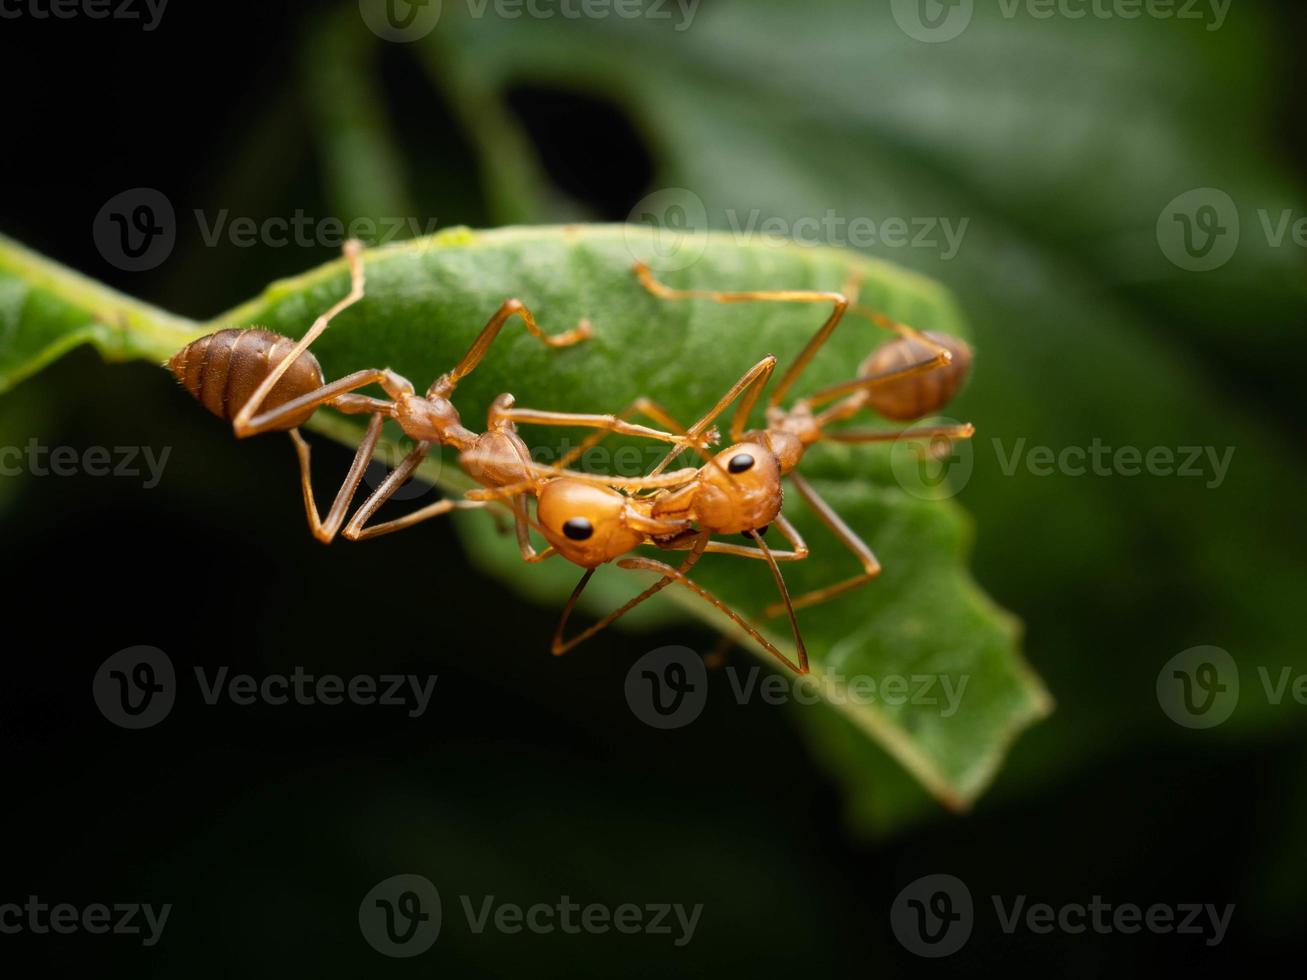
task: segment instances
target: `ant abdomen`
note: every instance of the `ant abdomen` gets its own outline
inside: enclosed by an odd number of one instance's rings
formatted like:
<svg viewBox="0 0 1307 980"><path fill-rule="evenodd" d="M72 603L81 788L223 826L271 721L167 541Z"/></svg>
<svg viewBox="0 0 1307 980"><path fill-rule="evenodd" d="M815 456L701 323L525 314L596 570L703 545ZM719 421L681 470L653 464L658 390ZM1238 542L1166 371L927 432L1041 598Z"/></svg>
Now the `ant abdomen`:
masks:
<svg viewBox="0 0 1307 980"><path fill-rule="evenodd" d="M197 339L183 348L168 361L167 366L187 390L208 410L224 420L232 420L260 384L296 345L294 340L261 328L222 330ZM261 411L271 411L297 397L312 392L324 383L321 367L314 356L306 350L292 365L261 405ZM314 413L311 407L276 426L274 430L290 430L302 424Z"/></svg>
<svg viewBox="0 0 1307 980"><path fill-rule="evenodd" d="M965 381L972 359L971 347L960 339L947 334L930 331L923 333L925 337L948 350L953 355L950 363L925 372L902 378L869 388L866 393L866 402L885 418L903 421L912 420L936 413L951 401ZM936 352L917 340L905 337L889 342L876 349L861 365L859 376L864 377L900 370L930 359Z"/></svg>

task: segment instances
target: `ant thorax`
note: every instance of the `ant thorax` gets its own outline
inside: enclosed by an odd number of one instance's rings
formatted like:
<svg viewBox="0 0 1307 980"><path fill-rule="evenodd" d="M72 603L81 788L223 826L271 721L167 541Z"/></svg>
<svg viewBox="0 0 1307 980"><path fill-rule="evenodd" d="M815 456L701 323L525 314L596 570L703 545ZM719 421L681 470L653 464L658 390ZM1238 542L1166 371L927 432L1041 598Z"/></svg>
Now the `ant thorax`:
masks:
<svg viewBox="0 0 1307 980"><path fill-rule="evenodd" d="M446 444L462 450L470 449L476 442L476 434L462 426L459 413L450 401L443 397L433 396L424 397L406 393L396 401L395 417L406 435L413 440Z"/></svg>
<svg viewBox="0 0 1307 980"><path fill-rule="evenodd" d="M460 466L477 482L488 487L505 487L532 481L531 458L529 449L517 433L510 429L496 429L475 438L474 444L463 450L459 458Z"/></svg>

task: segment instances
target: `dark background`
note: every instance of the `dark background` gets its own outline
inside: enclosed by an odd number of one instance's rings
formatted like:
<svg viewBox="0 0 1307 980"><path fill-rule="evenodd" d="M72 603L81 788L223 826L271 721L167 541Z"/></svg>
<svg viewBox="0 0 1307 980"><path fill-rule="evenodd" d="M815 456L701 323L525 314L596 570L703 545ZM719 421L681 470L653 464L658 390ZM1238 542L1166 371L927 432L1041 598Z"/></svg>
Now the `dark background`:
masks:
<svg viewBox="0 0 1307 980"><path fill-rule="evenodd" d="M7 639L0 712L6 774L0 900L172 902L162 944L144 951L126 937L0 936L0 962L35 956L54 975L82 969L133 976L527 972L547 976L704 976L726 969L758 976L994 969L1011 962L1062 975L1144 975L1162 967L1214 974L1301 949L1301 889L1301 825L1284 830L1306 757L1297 727L1220 741L1181 738L1158 717L1159 737L1107 756L1073 760L1063 776L1030 793L1007 777L966 817L935 813L877 841L846 834L837 793L778 709L713 697L698 723L666 734L640 724L619 695L631 659L664 643L712 644L699 626L603 637L561 661L542 652L557 611L529 605L468 569L445 522L359 548L322 548L305 535L284 440L235 442L150 365L110 366L80 350L0 399L0 424L7 444L173 446L166 481L147 493L130 480L53 477L0 483ZM296 100L299 54L314 4L173 5L153 35L117 22L0 21L0 80L6 93L0 224L6 234L131 294L193 317L211 316L283 275L331 258L331 248L224 251L182 238L174 259L152 274L119 273L95 252L89 223L106 199L126 187L157 186L177 202L222 200L236 213L287 213L259 200L270 186L310 213L330 213L306 110ZM162 727L140 734L109 726L90 699L90 679L108 653L143 642L167 650L179 666L224 664L259 675L305 663L323 671L438 673L433 709L417 723L392 708L204 707L189 686ZM940 964L918 960L895 942L886 910L907 881L938 870L958 875L976 896L1029 894L1031 901L1236 902L1235 924L1219 948L1179 936L1001 935L986 908L965 951ZM555 182L599 219L623 220L657 169L634 124L605 98L522 83L507 96ZM455 920L455 894L516 900L705 903L694 942L676 950L668 937L473 936ZM469 146L451 115L394 49L379 66L394 124L411 156L445 174L441 223L492 224ZM433 952L413 962L383 960L358 936L357 901L381 878L407 870L428 875L444 893L447 928ZM1279 22L1274 152L1302 167L1301 8L1288 2L1268 9ZM1199 349L1222 384L1295 430L1298 377ZM1045 672L1057 612L1025 607L986 553L982 529L979 579L1030 624L1030 658ZM1157 612L1143 606L1113 625L1116 645ZM344 468L347 450L321 445L318 466ZM1301 498L1300 483L1264 489ZM1172 596L1180 616L1194 597Z"/></svg>

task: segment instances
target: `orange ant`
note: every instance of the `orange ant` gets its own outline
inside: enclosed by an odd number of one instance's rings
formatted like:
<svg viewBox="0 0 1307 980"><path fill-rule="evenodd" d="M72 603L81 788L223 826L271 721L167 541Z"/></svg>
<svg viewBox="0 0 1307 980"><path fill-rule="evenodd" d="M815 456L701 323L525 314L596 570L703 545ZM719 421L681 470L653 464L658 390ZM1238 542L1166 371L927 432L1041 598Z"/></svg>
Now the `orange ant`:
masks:
<svg viewBox="0 0 1307 980"><path fill-rule="evenodd" d="M972 437L975 428L970 424L891 430L829 429L831 425L848 420L869 406L890 419L905 421L936 413L953 398L964 382L972 360L972 350L963 340L943 333L918 331L872 310L851 303L846 293L858 291L856 278L841 291L789 290L716 291L675 289L657 280L646 265L637 261L634 270L643 287L654 296L669 300L705 299L720 303L763 302L831 303L833 311L793 361L767 399L765 429L745 431L748 418L775 367L774 357L758 363L712 410L687 430L692 439L707 429L730 404L739 389L744 395L734 411L730 432L733 445L719 455L732 456L729 471L750 470L761 460L761 475L750 483L733 482L720 487L730 497L715 508L774 514L774 522L794 550L761 555L759 550L714 541L706 550L750 557L799 561L809 554L805 541L781 512L780 477L788 477L815 514L859 560L863 572L846 580L793 598L793 610L825 602L875 578L882 568L873 551L796 470L808 448L818 442L861 443L891 442L903 438L949 441ZM855 379L826 387L783 408L781 402L849 310L899 336L871 353L860 365ZM682 512L675 504L682 497L696 498L701 491L693 484L668 496L652 513L665 517ZM652 472L657 475L681 450L674 448ZM764 613L772 617L790 606L771 605ZM759 500L768 500L766 511L760 509Z"/></svg>
<svg viewBox="0 0 1307 980"><path fill-rule="evenodd" d="M466 496L473 501L514 500L526 494L536 498L536 520L530 522L550 543L545 552L524 554L527 561L539 561L557 554L586 569L565 605L550 648L559 656L610 625L673 580L714 606L776 658L800 674L808 673L808 657L781 573L761 535L776 516L770 502L780 475L767 469L766 459L757 467L740 465L745 456L737 445L708 458L701 439L716 432L703 425L698 436L686 440L708 460L702 468L656 473L636 478L576 473L564 467L597 441L592 439L574 448L553 465L531 464L533 476L528 480L470 491ZM730 551L735 547L710 540L713 534L742 533L758 545L750 554L769 561L781 599L778 608L788 609L798 662L789 659L748 621L686 575L705 551ZM661 581L573 638L562 637L571 614L598 566L615 561L619 568L659 572ZM666 550L690 550L679 568L647 557L622 557L643 544ZM616 418L640 411L678 431L685 432L666 411L648 398L639 398ZM769 373L776 360L771 356L733 386L725 403L750 387L762 367ZM618 492L617 487L627 491L653 490L654 496L633 496ZM465 455L466 463L479 462Z"/></svg>
<svg viewBox="0 0 1307 980"><path fill-rule="evenodd" d="M587 427L674 443L676 453L689 445L699 451L717 439L717 430L704 426L694 439L631 423L620 416L545 412L515 408L512 395L500 395L489 408L488 431L480 436L463 427L450 399L459 381L477 367L508 317L519 315L530 333L552 348L569 346L591 336L588 323L552 338L541 331L527 307L514 298L501 305L455 368L435 381L425 396L417 396L411 383L390 369L367 369L325 384L320 366L308 349L338 314L363 297L365 284L360 244L350 241L343 251L352 276L350 293L318 318L298 342L263 329L219 331L190 343L169 361L170 370L203 405L219 417L231 420L237 437L288 429L297 449L305 507L312 532L327 543L338 533L353 541L396 531L455 509L485 507L491 500L510 497L523 559L536 563L558 554L588 570L568 604L554 638L553 651L562 654L594 631L566 643L560 638L571 610L594 569L639 547L692 531L687 518L654 516L654 499L626 496L611 487L633 490L687 483L698 471L690 469L643 478L594 477L565 470L566 462L586 449L584 444L550 468L534 462L514 423ZM324 404L348 414L368 413L372 418L348 474L325 521L318 514L311 482L309 448L297 429ZM462 500L443 500L398 519L370 527L366 523L414 471L433 444L453 445L466 472L495 493ZM377 444L385 418L393 418L416 444L341 530L342 522ZM618 565L661 570L719 609L776 656L789 664L783 654L746 621L676 569L647 559L631 558ZM678 427L652 400L639 399L624 414L637 410ZM528 525L540 531L551 544L538 554L530 543ZM354 393L373 382L381 386L390 402ZM537 520L531 520L519 498L524 492L537 498ZM806 656L795 626L802 671L806 671ZM777 570L782 597L789 601Z"/></svg>
<svg viewBox="0 0 1307 980"><path fill-rule="evenodd" d="M686 438L607 415L542 412L515 408L512 394L499 395L488 411L488 431L480 435L465 428L451 399L459 382L476 368L508 319L518 315L530 334L552 349L572 346L593 334L589 323L583 320L575 329L553 336L544 333L521 300L507 299L492 316L454 369L436 379L424 395L417 395L411 382L388 368L359 370L327 384L318 361L308 349L337 315L364 297L365 278L361 243L351 240L342 249L352 278L349 293L318 318L298 342L261 328L222 330L193 341L172 357L166 365L195 398L215 415L231 421L238 439L270 431L289 431L298 456L304 502L312 534L327 544L339 533L349 540L360 540L396 531L455 509L483 507L485 502L447 499L400 518L370 527L366 523L411 475L433 445L449 445L474 462L468 473L488 487L530 479L536 473L528 448L516 431L514 422L589 427L664 441L683 447L690 444ZM323 405L348 414L368 414L372 417L346 477L325 519L320 518L311 482L309 446L297 430ZM345 516L376 448L386 418L395 419L415 445L341 529ZM512 507L524 557L530 549L524 508ZM357 389L376 383L391 400L356 394ZM663 521L656 528L665 532L673 526Z"/></svg>
<svg viewBox="0 0 1307 980"><path fill-rule="evenodd" d="M868 406L895 420L915 419L940 410L962 386L973 355L965 341L942 333L923 333L868 309L851 304L844 292L793 290L728 292L676 290L657 281L642 263L634 271L648 292L669 300L703 298L725 303L755 301L832 303L833 311L784 374L768 400L766 429L745 431L748 420L778 361L769 354L745 373L698 422L685 431L669 414L642 398L617 415L618 419L640 411L666 427L685 433L693 445L738 397L731 427L731 445L720 451L687 480L684 471L662 472L682 449L676 447L638 484L654 495L623 499L627 509L642 501L642 513L655 520L682 520L687 529L644 542L666 550L690 550L678 568L645 557L620 560L617 567L660 572L662 577L643 592L572 639L561 640L566 622L594 571L590 566L568 601L554 639L554 653L562 653L605 628L674 581L707 598L791 669L807 674L809 662L793 610L830 600L875 578L881 567L872 550L795 470L809 446L821 441L863 443L894 441L903 438L941 440L969 438L975 430L970 424L887 431L829 430L827 426L847 420ZM787 612L796 644L797 664L784 656L751 625L685 576L704 553L722 553L768 561L783 600L766 608L766 616ZM788 476L817 516L858 557L864 571L845 581L791 599L776 562L806 559L810 551L796 528L781 514L781 479ZM899 338L877 349L860 365L857 378L825 388L785 409L779 404L850 309ZM535 485L529 482L468 494L485 499L537 491L539 512L545 504ZM793 550L771 551L762 537L774 522ZM635 489L634 482L598 476L584 478L592 485ZM558 462L559 469L606 435L600 431ZM714 535L741 533L754 542L753 548L712 539Z"/></svg>
<svg viewBox="0 0 1307 980"><path fill-rule="evenodd" d="M962 385L973 354L962 340L942 333L922 333L865 308L853 306L843 292L795 290L729 292L677 290L660 283L641 262L634 268L644 288L658 297L671 300L701 298L722 301L832 302L834 310L787 370L767 401L766 429L745 431L746 421L775 370L776 359L769 355L746 372L708 413L686 431L663 410L652 416L648 400L639 400L617 417L641 410L669 428L686 433L693 445L738 397L730 431L732 443L686 480L683 471L661 473L681 449L676 447L639 483L654 494L640 498L652 519L684 521L691 525L681 532L649 541L662 549L691 551L679 568L644 558L621 560L617 566L662 572L662 579L570 641L561 642L562 629L592 573L583 576L566 607L554 640L557 654L605 628L673 581L707 595L684 575L704 553L722 553L768 561L784 600L766 608L767 616L789 613L799 663L790 662L735 613L729 615L783 662L800 673L808 672L807 656L793 610L825 602L873 579L882 567L871 549L796 471L808 447L820 441L863 443L894 441L901 438L944 440L969 438L975 430L970 424L887 431L827 429L870 406L894 420L916 419L941 409ZM810 553L800 533L781 512L781 478L788 477L819 518L861 562L862 572L844 581L790 599L776 562L802 560ZM856 379L825 388L783 409L781 401L850 308L878 326L898 333L898 339L877 349L861 364ZM773 522L792 547L791 551L772 551L762 537ZM710 539L713 535L741 533L754 542L754 548ZM484 497L523 493L523 486L503 486ZM598 432L568 455L578 455L606 435ZM615 478L591 477L611 487L623 484Z"/></svg>

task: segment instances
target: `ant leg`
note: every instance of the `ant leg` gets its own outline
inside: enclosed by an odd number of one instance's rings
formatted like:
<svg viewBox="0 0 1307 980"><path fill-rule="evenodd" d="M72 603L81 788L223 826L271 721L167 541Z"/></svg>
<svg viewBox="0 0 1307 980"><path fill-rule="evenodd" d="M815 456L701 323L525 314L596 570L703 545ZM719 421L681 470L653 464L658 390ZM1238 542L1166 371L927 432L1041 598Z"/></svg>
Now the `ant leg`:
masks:
<svg viewBox="0 0 1307 980"><path fill-rule="evenodd" d="M811 409L839 399L844 399L818 415L816 420L822 425L844 420L853 416L866 405L869 391L877 386L928 373L950 362L952 355L946 350L925 360L900 368L870 376L857 378L824 388L803 399L802 403Z"/></svg>
<svg viewBox="0 0 1307 980"><path fill-rule="evenodd" d="M251 422L253 415L292 365L325 330L335 316L363 298L365 289L365 274L361 258L363 247L360 241L352 239L345 242L342 251L350 272L351 287L346 296L317 318L309 329L286 356L276 366L254 391L233 420L233 427L238 437L255 434Z"/></svg>
<svg viewBox="0 0 1307 980"><path fill-rule="evenodd" d="M404 516L369 527L367 522L376 512L405 482L421 462L432 444L428 442L420 442L387 476L383 482L356 512L342 533L350 541L365 540L402 530L427 520L458 510L482 509L493 501L486 499L443 499ZM527 516L520 511L521 502L515 501L509 506L513 512L519 546L524 560L530 563L544 560L553 554L553 547L537 554L530 543L526 528Z"/></svg>
<svg viewBox="0 0 1307 980"><path fill-rule="evenodd" d="M745 619L702 587L685 576L704 552L708 539L706 532L701 532L689 555L675 568L663 562L640 557L620 560L617 564L621 569L657 571L662 577L624 605L571 639L563 640L563 634L568 620L581 594L593 575L594 569L587 570L567 602L554 636L551 649L555 655L561 655L614 623L632 609L644 602L673 582L681 584L714 606L770 653L791 669L803 675L808 672L807 653L795 622L794 633L799 660L796 665ZM788 599L783 582L773 564L782 593Z"/></svg>
<svg viewBox="0 0 1307 980"><path fill-rule="evenodd" d="M398 531L397 520L373 528L370 533L364 532L364 526L380 507L402 486L425 457L433 443L421 440L392 470L354 514L341 533L346 539L353 541L386 533L376 529L382 527ZM447 506L440 510L427 514L448 502L443 500L407 516L424 515L417 520L449 512L452 507ZM418 521L409 521L404 526Z"/></svg>
<svg viewBox="0 0 1307 980"><path fill-rule="evenodd" d="M773 523L791 545L793 551L770 551L771 557L778 561L800 561L809 557L809 550L804 540L796 528L782 515L778 515ZM768 556L760 549L719 541L710 540L705 549L706 553L725 554L753 559L764 559ZM681 550L689 545L678 540L672 541L660 541L657 546L664 550Z"/></svg>
<svg viewBox="0 0 1307 980"><path fill-rule="evenodd" d="M731 609L705 589L685 576L682 570L652 559L639 557L620 560L617 567L660 572L665 578L654 585L660 589L667 581L674 580L699 596L731 619L734 624L745 632L766 650L792 670L801 675L809 673L807 652L791 608L791 624L796 646L798 662L792 661L737 612ZM789 596L775 562L770 562L771 566L786 606L789 607Z"/></svg>
<svg viewBox="0 0 1307 980"><path fill-rule="evenodd" d="M684 434L675 434L629 422L620 415L604 414L585 414L544 411L522 408L505 408L494 412L494 419L500 419L516 423L555 427L579 427L599 429L598 438L585 447L588 448L603 437L614 433L642 437L676 444L677 451L696 444Z"/></svg>
<svg viewBox="0 0 1307 980"><path fill-rule="evenodd" d="M925 336L922 332L888 317L880 312L851 302L849 296L856 297L860 289L860 275L854 271L838 292L806 290L772 290L728 292L674 289L658 281L643 263L636 263L635 270L641 282L648 291L663 299L707 299L724 303L759 301L813 303L833 303L833 311L785 372L767 400L768 407L776 407L819 350L827 341L847 312L869 320L872 324L919 343L935 355L932 368L951 361L951 353L942 345Z"/></svg>
<svg viewBox="0 0 1307 980"><path fill-rule="evenodd" d="M532 313L520 300L514 298L505 301L491 317L455 368L440 378L432 387L432 393L448 397L459 382L477 367L509 318L515 315L520 317L529 333L550 348L559 348L571 346L592 336L593 330L588 320L582 319L576 328L552 336L544 332L538 325Z"/></svg>
<svg viewBox="0 0 1307 980"><path fill-rule="evenodd" d="M369 403L378 407L363 407L362 403L343 397L357 389L377 382L393 399L413 391L412 385L403 377L388 369L369 369L356 372L331 382L260 415L242 421L240 415L232 424L238 439L256 435L274 428L308 408L323 405L340 408L347 413L385 409L385 414L392 414L393 406L372 398ZM253 402L251 399L241 411L242 416Z"/></svg>
<svg viewBox="0 0 1307 980"><path fill-rule="evenodd" d="M972 438L976 427L970 423L942 426L934 426L885 431L839 430L822 434L822 440L839 443L868 443L896 441L900 439L925 440L943 439L949 441Z"/></svg>
<svg viewBox="0 0 1307 980"><path fill-rule="evenodd" d="M703 434L737 397L743 396L732 418L731 437L733 442L740 442L749 415L772 374L777 362L774 356L768 355L752 367L734 383L711 410L690 427L687 434L696 439ZM675 450L666 455L650 472L649 476L658 476L681 451Z"/></svg>
<svg viewBox="0 0 1307 980"><path fill-rule="evenodd" d="M365 436L358 448L348 473L337 494L325 520L319 516L311 481L310 448L297 429L289 430L295 446L301 473L301 484L306 512L313 537L324 543L330 543L338 531L374 451L382 430L384 417L378 414L372 416Z"/></svg>
<svg viewBox="0 0 1307 980"><path fill-rule="evenodd" d="M667 286L655 278L644 263L636 262L635 271L643 286L652 294L664 299L707 299L721 303L755 302L830 303L833 307L832 312L785 372L767 400L768 407L777 406L817 352L824 344L839 324L849 306L849 299L841 292L809 290L764 290L742 291L682 290Z"/></svg>
<svg viewBox="0 0 1307 980"><path fill-rule="evenodd" d="M361 526L356 530L347 529L344 536L351 541L361 541L391 533L407 528L421 522L456 510L479 509L487 506L487 502L450 499L444 499L405 516L386 522L368 527Z"/></svg>
<svg viewBox="0 0 1307 980"><path fill-rule="evenodd" d="M815 605L832 599L875 578L881 570L881 566L873 551L843 520L817 492L796 472L791 472L790 477L799 493L820 519L858 559L863 567L863 573L834 585L811 591L793 600L791 610ZM766 617L776 616L787 607L780 604L772 604L763 611Z"/></svg>
<svg viewBox="0 0 1307 980"><path fill-rule="evenodd" d="M520 483L496 487L483 487L468 491L468 499L486 500L510 498L533 490L541 479L561 477L594 485L620 489L656 489L681 487L693 479L700 471L691 467L654 476L633 477L599 474L590 474L533 463L526 468L533 475L531 479Z"/></svg>
<svg viewBox="0 0 1307 980"><path fill-rule="evenodd" d="M568 620L580 597L596 570L592 568L585 572L565 605L551 644L551 652L556 656L560 656L614 623L632 609L646 601L673 581L672 577L664 576L616 610L570 639L564 641L563 636ZM678 569L663 566L681 575L692 568L702 553L708 537L706 533L699 532L693 547Z"/></svg>
<svg viewBox="0 0 1307 980"><path fill-rule="evenodd" d="M348 393L338 395L330 401L330 406L343 414L354 414L377 413L390 417L394 417L395 407L394 402L375 398L370 396Z"/></svg>
<svg viewBox="0 0 1307 980"><path fill-rule="evenodd" d="M389 369L366 369L352 373L289 401L265 413L243 420L239 417L232 423L238 438L256 435L282 424L287 419L301 413L308 408L324 405L336 408L346 414L373 412L394 417L394 402L353 394L358 389L374 383L378 383L392 399L398 399L404 395L413 393L413 386L406 379ZM252 398L241 411L242 416L253 403Z"/></svg>
<svg viewBox="0 0 1307 980"><path fill-rule="evenodd" d="M520 554L525 563L538 563L553 557L557 552L553 545L547 546L543 551L537 552L530 539L530 529L533 525L530 518L525 512L525 505L519 500L515 501L513 507L515 526Z"/></svg>
<svg viewBox="0 0 1307 980"><path fill-rule="evenodd" d="M666 409L652 399L640 396L612 417L627 423L633 415L642 414L675 434L675 438L663 440L679 442L682 448L690 446L707 462L711 458L705 450L706 446L714 444L720 437L715 428L709 429L700 436L691 436L684 426ZM561 456L553 465L561 470L583 456L585 452L602 442L613 430L601 429Z"/></svg>

